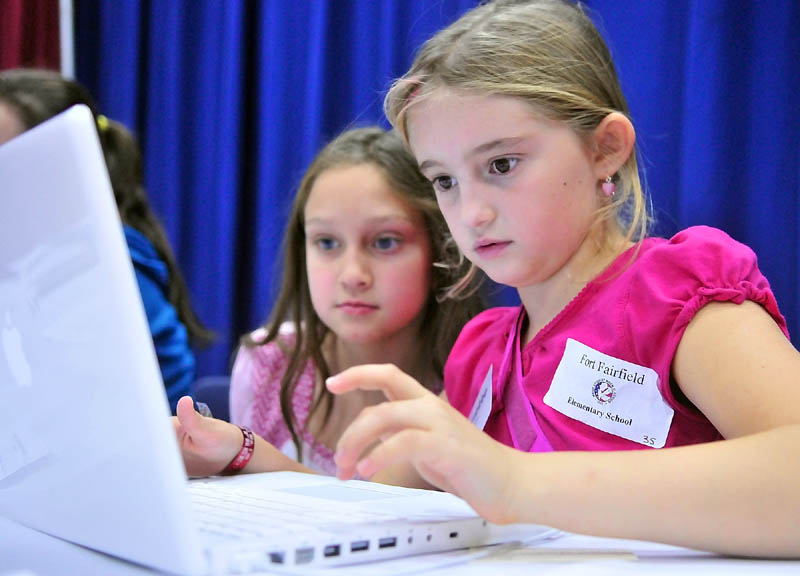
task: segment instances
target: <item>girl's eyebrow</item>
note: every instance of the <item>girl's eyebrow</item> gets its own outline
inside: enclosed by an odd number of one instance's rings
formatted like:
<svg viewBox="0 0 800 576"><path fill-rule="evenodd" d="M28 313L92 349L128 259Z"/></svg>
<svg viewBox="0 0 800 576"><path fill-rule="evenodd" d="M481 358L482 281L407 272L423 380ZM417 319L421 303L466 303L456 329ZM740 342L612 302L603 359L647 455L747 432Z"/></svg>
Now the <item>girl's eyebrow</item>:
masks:
<svg viewBox="0 0 800 576"><path fill-rule="evenodd" d="M398 221L398 220L409 223L414 223L414 218L408 215L400 213L392 214L366 219L363 222L369 225L379 225L385 223ZM330 224L334 220L321 217L307 219L305 222L305 226L324 225Z"/></svg>
<svg viewBox="0 0 800 576"><path fill-rule="evenodd" d="M475 156L489 153L499 148L503 148L516 145L523 141L523 137L513 137L508 138L500 138L481 144L477 146L466 154L464 158L469 159ZM424 160L418 165L421 171L442 165L435 160Z"/></svg>

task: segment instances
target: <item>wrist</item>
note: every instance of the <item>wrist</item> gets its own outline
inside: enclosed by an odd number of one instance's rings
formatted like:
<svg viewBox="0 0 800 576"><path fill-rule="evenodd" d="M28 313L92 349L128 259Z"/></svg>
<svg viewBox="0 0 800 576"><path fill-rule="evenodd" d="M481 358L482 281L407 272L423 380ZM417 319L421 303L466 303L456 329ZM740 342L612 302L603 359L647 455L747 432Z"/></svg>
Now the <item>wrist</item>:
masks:
<svg viewBox="0 0 800 576"><path fill-rule="evenodd" d="M253 432L247 428L239 426L242 437L242 443L238 452L234 457L222 471L221 474L226 475L236 474L245 468L252 458L254 452L255 442L255 438Z"/></svg>
<svg viewBox="0 0 800 576"><path fill-rule="evenodd" d="M526 491L527 482L520 482L521 479L534 477L525 474L527 462L526 457L530 455L507 446L501 446L505 463L504 485L501 489L501 504L500 516L503 524L523 522L529 522L526 518L526 507L528 503L529 496Z"/></svg>

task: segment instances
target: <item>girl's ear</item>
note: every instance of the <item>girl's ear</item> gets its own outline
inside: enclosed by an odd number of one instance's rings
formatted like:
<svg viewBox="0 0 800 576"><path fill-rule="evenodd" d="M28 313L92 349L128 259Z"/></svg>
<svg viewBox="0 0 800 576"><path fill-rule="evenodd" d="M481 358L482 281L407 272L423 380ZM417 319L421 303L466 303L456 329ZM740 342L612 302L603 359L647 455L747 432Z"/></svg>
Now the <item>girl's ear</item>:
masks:
<svg viewBox="0 0 800 576"><path fill-rule="evenodd" d="M633 152L635 141L635 131L631 122L625 115L618 112L612 112L606 116L596 128L593 134L594 138L594 154L595 174L598 181L615 174L625 163Z"/></svg>

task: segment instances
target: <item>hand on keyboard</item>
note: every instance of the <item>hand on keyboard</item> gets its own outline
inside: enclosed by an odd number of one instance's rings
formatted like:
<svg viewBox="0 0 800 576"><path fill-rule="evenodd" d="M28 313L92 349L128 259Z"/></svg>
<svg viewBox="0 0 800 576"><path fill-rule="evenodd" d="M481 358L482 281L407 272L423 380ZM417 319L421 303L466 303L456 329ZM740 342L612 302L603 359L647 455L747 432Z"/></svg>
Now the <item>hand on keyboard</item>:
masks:
<svg viewBox="0 0 800 576"><path fill-rule="evenodd" d="M186 470L189 476L207 476L219 474L237 454L242 444L242 432L237 426L222 420L203 416L195 410L192 399L188 396L180 399L177 406L177 417L172 417L172 421L179 443Z"/></svg>
<svg viewBox="0 0 800 576"><path fill-rule="evenodd" d="M176 417L171 418L178 440L187 474L192 477L210 476L220 474L237 454L242 446L242 431L238 426L222 420L203 416L195 410L192 399L187 396L180 399L177 406ZM314 472L284 454L267 441L255 435L255 448L252 458L243 471L248 472L292 471L305 472Z"/></svg>

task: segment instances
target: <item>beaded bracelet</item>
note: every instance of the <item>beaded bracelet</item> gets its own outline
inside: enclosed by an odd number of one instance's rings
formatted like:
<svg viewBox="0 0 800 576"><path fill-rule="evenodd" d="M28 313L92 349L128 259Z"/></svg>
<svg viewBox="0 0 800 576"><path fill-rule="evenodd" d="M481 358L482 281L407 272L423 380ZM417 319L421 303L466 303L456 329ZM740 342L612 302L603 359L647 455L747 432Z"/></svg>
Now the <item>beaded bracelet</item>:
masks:
<svg viewBox="0 0 800 576"><path fill-rule="evenodd" d="M251 460L254 450L255 441L253 432L247 428L239 426L243 436L242 447L233 459L225 468L222 472L223 475L235 474L242 470L249 462Z"/></svg>

